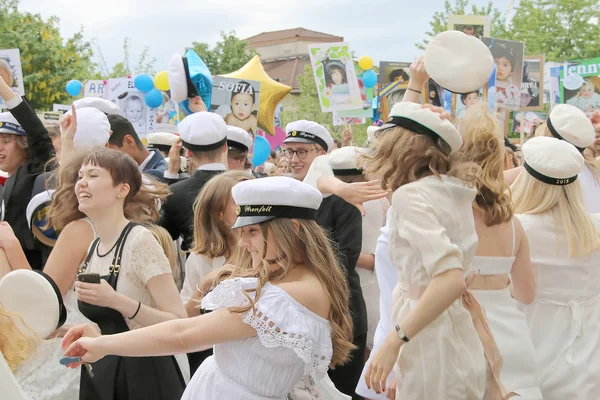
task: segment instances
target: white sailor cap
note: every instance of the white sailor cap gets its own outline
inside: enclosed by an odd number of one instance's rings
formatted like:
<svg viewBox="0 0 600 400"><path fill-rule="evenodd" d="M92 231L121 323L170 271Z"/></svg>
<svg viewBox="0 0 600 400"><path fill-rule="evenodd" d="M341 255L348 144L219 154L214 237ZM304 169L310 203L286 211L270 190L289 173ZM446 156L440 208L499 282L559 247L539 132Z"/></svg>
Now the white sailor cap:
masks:
<svg viewBox="0 0 600 400"><path fill-rule="evenodd" d="M369 126L367 129L367 134L368 140L369 142L373 142L375 140L375 136L377 132L381 129L381 127L375 126Z"/></svg>
<svg viewBox="0 0 600 400"><path fill-rule="evenodd" d="M45 227L48 223L47 215L49 207L52 201L52 197L55 191L56 190L46 190L39 193L32 198L28 204L26 211L26 216L29 228L30 228L33 234L39 241L48 246L53 247L58 237L58 233L53 226Z"/></svg>
<svg viewBox="0 0 600 400"><path fill-rule="evenodd" d="M595 137L595 130L591 121L582 110L574 106L566 104L559 104L554 107L547 120L548 129L555 138L567 141L573 145L581 152L594 143Z"/></svg>
<svg viewBox="0 0 600 400"><path fill-rule="evenodd" d="M462 137L454 125L449 120L440 118L440 115L418 104L410 102L399 102L394 105L390 113L390 118L381 128L386 129L395 126L399 126L418 134L424 135L436 140L438 137L444 140L450 147L452 151L458 150L462 145Z"/></svg>
<svg viewBox="0 0 600 400"><path fill-rule="evenodd" d="M320 145L327 153L333 146L334 142L332 136L326 128L316 122L304 120L300 120L287 124L286 129L286 138L283 143L312 143Z"/></svg>
<svg viewBox="0 0 600 400"><path fill-rule="evenodd" d="M212 76L208 68L204 62L194 51L189 49L184 57L175 53L171 58L168 65L168 79L170 87L171 98L178 103L199 96L202 98L207 107L210 107L212 87Z"/></svg>
<svg viewBox="0 0 600 400"><path fill-rule="evenodd" d="M233 228L239 228L260 223L277 218L286 218L315 220L322 200L322 195L318 190L309 185L289 177L267 177L259 179L244 181L235 185L232 190L232 197L238 206L237 211L238 217Z"/></svg>
<svg viewBox="0 0 600 400"><path fill-rule="evenodd" d="M7 273L0 281L0 303L5 310L21 317L25 325L24 327L18 317L13 320L23 332L27 332L27 328L31 329L39 338L44 339L65 323L67 315L60 290L52 278L42 272L24 269L20 269Z"/></svg>
<svg viewBox="0 0 600 400"><path fill-rule="evenodd" d="M182 173L186 171L187 167L187 162L186 157L182 156L180 156L180 172ZM168 156L165 160L167 163L168 164L170 159Z"/></svg>
<svg viewBox="0 0 600 400"><path fill-rule="evenodd" d="M356 147L346 146L348 147L343 147L329 154L329 163L335 176L347 176L362 175L363 171L358 166L358 158L364 151L364 149Z"/></svg>
<svg viewBox="0 0 600 400"><path fill-rule="evenodd" d="M12 115L10 112L4 112L0 114L0 134L10 134L22 136L26 135L25 131L18 122Z"/></svg>
<svg viewBox="0 0 600 400"><path fill-rule="evenodd" d="M227 125L227 142L229 147L234 147L246 152L252 147L253 142L253 138L248 132L241 128L234 126Z"/></svg>
<svg viewBox="0 0 600 400"><path fill-rule="evenodd" d="M176 141L179 137L178 135L173 133L167 132L155 132L147 134L147 149L157 149L161 151L169 152L171 147Z"/></svg>
<svg viewBox="0 0 600 400"><path fill-rule="evenodd" d="M120 114L121 110L118 105L112 102L102 98L94 97L88 97L80 99L73 102L73 104L77 110L90 107L95 108L107 115ZM70 111L66 112L70 114Z"/></svg>
<svg viewBox="0 0 600 400"><path fill-rule="evenodd" d="M567 185L575 181L578 175L582 171L584 164L584 159L581 153L571 144L565 141L550 137L536 137L529 140L523 145L522 150L525 162L524 165L525 170L533 177L547 184L554 185Z"/></svg>
<svg viewBox="0 0 600 400"><path fill-rule="evenodd" d="M479 39L459 31L451 30L436 35L427 45L424 55L424 66L430 77L440 86L454 93L465 94L479 90L487 83L493 71L495 62L490 49Z"/></svg>
<svg viewBox="0 0 600 400"><path fill-rule="evenodd" d="M178 125L178 130L184 147L192 151L211 151L225 145L227 141L227 126L223 118L217 114L204 111L192 114L184 118Z"/></svg>
<svg viewBox="0 0 600 400"><path fill-rule="evenodd" d="M74 150L89 149L99 146L106 146L109 140L111 132L111 127L107 115L96 108L88 107L87 108L77 109L77 129L73 141Z"/></svg>

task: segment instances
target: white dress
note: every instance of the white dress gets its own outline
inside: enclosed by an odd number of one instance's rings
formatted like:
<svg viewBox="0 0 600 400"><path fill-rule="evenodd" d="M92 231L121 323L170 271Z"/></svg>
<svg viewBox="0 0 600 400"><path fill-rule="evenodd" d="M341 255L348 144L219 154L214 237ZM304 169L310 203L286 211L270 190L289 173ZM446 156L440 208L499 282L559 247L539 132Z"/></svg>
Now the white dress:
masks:
<svg viewBox="0 0 600 400"><path fill-rule="evenodd" d="M397 270L389 258L389 249L388 245L389 237L391 208L387 210L386 225L381 229L381 233L378 239L375 251L375 273L377 278L380 296L379 303L380 318L375 331L373 348L363 370L361 377L357 386L356 393L366 398L376 400L387 400L386 393L378 394L373 390L367 387L365 381L365 375L372 358L392 329L392 297L393 291L398 282ZM394 374L389 374L387 382L388 387L394 378Z"/></svg>
<svg viewBox="0 0 600 400"><path fill-rule="evenodd" d="M79 393L80 377L81 373L80 368L74 369L67 368L59 363L60 359L64 356L64 351L61 347L61 337L47 341L39 342L34 353L15 371L15 375L25 393L34 400L79 400ZM76 293L73 284L62 299L67 313L66 326L76 325L86 323L94 323L81 314L78 308ZM88 218L82 219L89 223L94 231L94 237L97 237L96 231Z"/></svg>
<svg viewBox="0 0 600 400"><path fill-rule="evenodd" d="M523 214L518 216L529 238L531 257L536 280L537 292L534 302L525 309L533 341L536 348L538 369L540 376L540 387L545 400L584 399L598 399L600 392L600 310L600 249L582 257L572 259L568 255L568 240L563 230L560 214L556 210L554 217L551 211L537 215ZM593 215L593 221L600 232L600 215Z"/></svg>
<svg viewBox="0 0 600 400"><path fill-rule="evenodd" d="M536 354L527 323L525 315L521 310L517 301L512 298L509 287L502 290L472 290L473 295L485 310L487 319L495 340L503 359L503 364L500 377L505 389L509 392L513 391L519 395L519 400L541 400L542 396L539 386L539 380L535 358ZM515 232L513 219L512 224L513 229L512 250L510 257L476 256L473 261L473 267L483 276L510 274L515 258Z"/></svg>
<svg viewBox="0 0 600 400"><path fill-rule="evenodd" d="M583 170L578 176L582 191L585 203L587 207L589 212L592 214L600 213L600 183L597 181L595 176L592 172L586 163Z"/></svg>
<svg viewBox="0 0 600 400"><path fill-rule="evenodd" d="M467 187L458 179L445 176L438 178L431 176L402 186L394 192L391 209L389 246L390 258L398 273L398 283L393 294L392 325L399 323L415 308L423 291L435 276L452 269L462 269L465 279L472 273L472 260L475 254L478 238L475 230L472 206L476 191ZM415 337L401 347L395 371L397 385L396 398L404 400L482 400L486 387L486 361L481 341L473 323L472 317L459 298Z"/></svg>
<svg viewBox="0 0 600 400"><path fill-rule="evenodd" d="M256 313L251 310L241 316L244 322L257 330L257 337L214 345L214 355L204 361L194 375L181 400L222 400L252 400L283 399L304 376L311 374L319 376L327 372L333 353L331 335L332 328L329 321L315 314L300 304L280 288L267 282L263 287L261 296L255 304ZM221 283L202 300L202 308L212 310L227 307L243 306L250 303L242 292L256 288L257 278L235 278ZM252 299L255 292L246 292Z"/></svg>

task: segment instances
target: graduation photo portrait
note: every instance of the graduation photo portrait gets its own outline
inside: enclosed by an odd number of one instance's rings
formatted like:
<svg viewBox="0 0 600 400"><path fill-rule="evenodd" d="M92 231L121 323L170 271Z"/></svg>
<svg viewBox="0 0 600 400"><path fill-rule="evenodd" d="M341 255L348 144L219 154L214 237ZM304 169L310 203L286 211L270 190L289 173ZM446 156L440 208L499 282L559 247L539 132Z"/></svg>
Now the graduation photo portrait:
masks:
<svg viewBox="0 0 600 400"><path fill-rule="evenodd" d="M560 83L561 103L575 106L581 110L589 116L593 112L600 109L600 57L592 59L569 61L567 65L560 70Z"/></svg>
<svg viewBox="0 0 600 400"><path fill-rule="evenodd" d="M260 82L233 78L227 78L219 76L213 76L213 82L211 104L210 110L223 117L227 125L235 126L243 129L254 136L257 134L257 126L260 95Z"/></svg>
<svg viewBox="0 0 600 400"><path fill-rule="evenodd" d="M0 51L0 75L11 89L16 93L17 93L21 96L25 96L23 77L20 56L20 49L5 49Z"/></svg>
<svg viewBox="0 0 600 400"><path fill-rule="evenodd" d="M346 43L327 43L325 44L319 44L309 45L309 51L311 64L316 84L322 111L327 112L362 109L361 93L354 65L351 51L349 47Z"/></svg>
<svg viewBox="0 0 600 400"><path fill-rule="evenodd" d="M487 16L461 15L450 15L448 18L448 30L458 30L468 35L480 38L484 36L490 36L491 17Z"/></svg>
<svg viewBox="0 0 600 400"><path fill-rule="evenodd" d="M521 86L521 105L520 110L527 111L539 111L543 110L544 100L544 58L543 54L538 56L526 56L524 61L523 70L523 78Z"/></svg>
<svg viewBox="0 0 600 400"><path fill-rule="evenodd" d="M524 52L524 43L488 37L482 37L481 40L489 47L496 64L496 88L495 92L496 100L496 104L499 109L510 110L518 110L521 104L521 88L523 72Z"/></svg>
<svg viewBox="0 0 600 400"><path fill-rule="evenodd" d="M111 78L104 89L105 97L120 107L122 116L128 119L133 126L140 139L145 139L147 133L155 132L156 116L156 109L150 109L146 104L144 94L135 88L132 78Z"/></svg>

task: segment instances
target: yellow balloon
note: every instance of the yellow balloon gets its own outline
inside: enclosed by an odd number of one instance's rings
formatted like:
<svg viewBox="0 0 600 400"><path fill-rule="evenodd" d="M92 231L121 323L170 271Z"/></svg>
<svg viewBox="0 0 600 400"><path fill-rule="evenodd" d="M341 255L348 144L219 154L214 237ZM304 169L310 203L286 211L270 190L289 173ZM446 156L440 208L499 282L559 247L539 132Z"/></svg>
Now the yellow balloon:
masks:
<svg viewBox="0 0 600 400"><path fill-rule="evenodd" d="M168 78L168 72L166 71L162 71L157 73L154 79L154 84L157 89L161 91L168 91L170 88Z"/></svg>
<svg viewBox="0 0 600 400"><path fill-rule="evenodd" d="M370 70L373 68L373 61L371 57L367 56L363 56L359 58L359 62L358 63L360 68L365 71Z"/></svg>
<svg viewBox="0 0 600 400"><path fill-rule="evenodd" d="M271 135L275 135L274 118L276 108L278 104L293 88L277 82L268 76L264 69L260 60L259 56L254 56L248 63L238 70L229 74L222 76L230 78L259 81L260 83L259 105L258 120L258 126L263 130Z"/></svg>

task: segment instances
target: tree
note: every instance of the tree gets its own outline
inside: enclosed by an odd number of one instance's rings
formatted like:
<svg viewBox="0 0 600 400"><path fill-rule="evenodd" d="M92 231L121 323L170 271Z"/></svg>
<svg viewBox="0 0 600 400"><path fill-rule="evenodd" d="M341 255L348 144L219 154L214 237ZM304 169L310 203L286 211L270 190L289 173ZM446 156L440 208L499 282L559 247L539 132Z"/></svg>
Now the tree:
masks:
<svg viewBox="0 0 600 400"><path fill-rule="evenodd" d="M221 32L221 38L216 44L212 50L207 43L201 42L192 42L192 48L203 60L213 75L221 75L230 73L239 69L258 54L255 49L248 47L247 41L237 38L235 31L230 31L229 33Z"/></svg>
<svg viewBox="0 0 600 400"><path fill-rule="evenodd" d="M145 47L142 52L134 69L131 68L130 53L131 40L129 37L125 37L123 43L123 60L116 63L111 70L108 67L101 50L97 41L95 42L96 46L96 52L100 60L100 65L102 69L102 73L97 75L97 79L117 78L142 74L155 75L156 71L155 70L156 58L150 56L149 48Z"/></svg>
<svg viewBox="0 0 600 400"><path fill-rule="evenodd" d="M25 92L33 107L39 110L47 110L52 109L52 103L68 102L69 96L66 92L65 87L67 82L72 79L84 80L94 73L95 65L92 60L92 49L90 43L84 41L82 31L64 41L59 32L59 19L54 16L45 21L39 14L24 13L18 10L18 0L0 0L0 43L2 48L16 48L20 50Z"/></svg>
<svg viewBox="0 0 600 400"><path fill-rule="evenodd" d="M472 5L470 11L466 11L470 0L456 0L454 5L451 4L450 0L446 0L443 11L434 12L433 19L430 23L431 29L426 32L427 39L424 39L421 43L417 43L416 47L422 50L425 48L430 39L438 34L447 30L448 17L451 15L479 15L491 17L491 35L494 36L503 17L503 13L493 6L491 1L485 6L480 7L476 5ZM506 37L507 29L503 22L498 32L498 37Z"/></svg>
<svg viewBox="0 0 600 400"><path fill-rule="evenodd" d="M600 26L598 22L598 10L600 6L597 0L522 0L512 20L508 38L525 43L526 54L546 54L546 61L561 61L599 57L600 39ZM593 16L597 16L594 21Z"/></svg>

